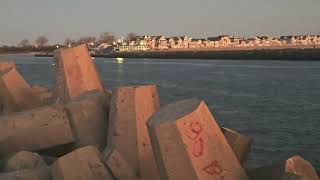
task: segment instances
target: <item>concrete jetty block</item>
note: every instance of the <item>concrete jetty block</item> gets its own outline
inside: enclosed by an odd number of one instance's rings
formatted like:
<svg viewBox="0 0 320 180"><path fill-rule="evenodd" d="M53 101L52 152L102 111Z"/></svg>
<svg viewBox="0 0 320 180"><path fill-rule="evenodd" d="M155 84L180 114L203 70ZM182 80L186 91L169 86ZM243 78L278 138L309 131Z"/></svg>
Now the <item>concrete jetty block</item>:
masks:
<svg viewBox="0 0 320 180"><path fill-rule="evenodd" d="M94 91L92 92L86 93L82 96L75 99L66 105L66 110L68 117L75 139L75 143L76 147L81 147L89 145L95 145L99 150L103 150L105 148L107 140L107 132L108 120L109 108L107 105L109 104L110 98L105 92Z"/></svg>
<svg viewBox="0 0 320 180"><path fill-rule="evenodd" d="M93 146L87 146L78 149L64 156L59 158L52 166L52 172L53 180L113 180L112 176L107 168L103 163L99 152L97 148Z"/></svg>
<svg viewBox="0 0 320 180"><path fill-rule="evenodd" d="M161 176L161 180L209 180L216 180L220 179L229 180L247 180L248 178L245 172L224 136L217 123L204 102L197 99L189 99L170 104L162 108L151 117L147 123L150 136L159 171Z"/></svg>
<svg viewBox="0 0 320 180"><path fill-rule="evenodd" d="M63 101L65 102L88 91L97 90L103 91L104 88L100 79L94 63L87 49L86 45L81 45L76 47L57 50L54 54L56 66L56 76L55 95Z"/></svg>
<svg viewBox="0 0 320 180"><path fill-rule="evenodd" d="M37 107L41 105L41 101L40 100L33 92L28 83L27 83L16 69L15 67L10 67L3 71L0 71L0 111L4 113L24 110L33 108Z"/></svg>
<svg viewBox="0 0 320 180"><path fill-rule="evenodd" d="M25 151L20 151L11 157L7 160L3 169L3 171L8 172L21 170L28 169L35 169L47 166L45 162L39 154L31 152Z"/></svg>
<svg viewBox="0 0 320 180"><path fill-rule="evenodd" d="M150 141L146 125L147 119L155 112L159 109L159 99L156 86L152 85L148 85L144 86L122 87L113 90L112 95L110 108L108 138L108 147L114 147L127 161L134 170L135 174L139 175L139 178L143 180L153 179L154 180L159 179L158 173L153 155L152 147Z"/></svg>
<svg viewBox="0 0 320 180"><path fill-rule="evenodd" d="M244 164L248 157L253 139L245 135L239 133L230 129L222 127L221 129L224 135L232 149L241 164Z"/></svg>
<svg viewBox="0 0 320 180"><path fill-rule="evenodd" d="M13 152L17 152L21 150L36 151L54 147L60 145L71 143L75 140L74 139L67 117L67 116L62 106L55 105L57 106L46 106L26 111L5 115L0 117L0 155L5 155Z"/></svg>
<svg viewBox="0 0 320 180"><path fill-rule="evenodd" d="M34 94L38 96L41 101L43 105L52 103L54 101L53 92L49 89L46 87L39 85L32 85L31 88Z"/></svg>
<svg viewBox="0 0 320 180"><path fill-rule="evenodd" d="M13 61L2 61L1 59L0 64L0 71L5 71L12 68L16 68L16 63Z"/></svg>
<svg viewBox="0 0 320 180"><path fill-rule="evenodd" d="M103 158L104 162L110 170L114 177L118 180L139 180L139 178L135 173L133 168L132 167L117 150L113 148L109 148L103 152Z"/></svg>
<svg viewBox="0 0 320 180"><path fill-rule="evenodd" d="M254 169L249 171L249 175L252 180L285 180L298 179L319 180L319 178L316 172L311 163L299 156L294 156L284 161L280 161L271 165Z"/></svg>
<svg viewBox="0 0 320 180"><path fill-rule="evenodd" d="M0 173L0 179L3 180L52 180L51 172L50 167L43 167L39 168L30 170L22 170L6 173Z"/></svg>

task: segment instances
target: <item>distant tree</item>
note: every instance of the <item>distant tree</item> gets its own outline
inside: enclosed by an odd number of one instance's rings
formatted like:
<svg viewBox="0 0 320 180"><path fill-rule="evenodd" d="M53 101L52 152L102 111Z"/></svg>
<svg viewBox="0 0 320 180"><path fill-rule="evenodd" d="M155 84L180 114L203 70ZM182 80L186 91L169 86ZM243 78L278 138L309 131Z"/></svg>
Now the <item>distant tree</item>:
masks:
<svg viewBox="0 0 320 180"><path fill-rule="evenodd" d="M35 42L37 46L41 47L47 45L47 44L49 41L47 37L43 36L39 36L36 40Z"/></svg>
<svg viewBox="0 0 320 180"><path fill-rule="evenodd" d="M96 41L96 37L92 36L86 36L88 37L83 37L78 40L78 43L95 43Z"/></svg>
<svg viewBox="0 0 320 180"><path fill-rule="evenodd" d="M129 43L134 40L136 39L137 35L137 34L130 32L132 33L128 33L126 38Z"/></svg>
<svg viewBox="0 0 320 180"><path fill-rule="evenodd" d="M25 47L30 46L30 43L28 39L24 39L22 40L18 43L18 47Z"/></svg>
<svg viewBox="0 0 320 180"><path fill-rule="evenodd" d="M99 41L103 43L106 43L111 44L116 41L116 37L110 32L105 32L101 34L99 38Z"/></svg>
<svg viewBox="0 0 320 180"><path fill-rule="evenodd" d="M66 38L64 42L64 45L67 46L71 45L72 44L76 43L76 41L69 38Z"/></svg>

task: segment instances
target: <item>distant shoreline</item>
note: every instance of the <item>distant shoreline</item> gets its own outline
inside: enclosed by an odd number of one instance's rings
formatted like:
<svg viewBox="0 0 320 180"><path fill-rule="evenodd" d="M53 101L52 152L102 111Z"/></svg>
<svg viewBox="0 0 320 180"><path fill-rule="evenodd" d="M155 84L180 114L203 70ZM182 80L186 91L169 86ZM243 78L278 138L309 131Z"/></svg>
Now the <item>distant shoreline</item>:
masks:
<svg viewBox="0 0 320 180"><path fill-rule="evenodd" d="M315 49L262 49L240 50L225 50L203 51L156 51L134 52L119 52L106 55L94 55L94 57L117 58L117 57L126 58L145 58L154 59L152 58L161 59L218 59L225 60L229 59L236 60L313 60L320 61L320 47Z"/></svg>
<svg viewBox="0 0 320 180"><path fill-rule="evenodd" d="M18 56L34 56L40 53L38 52L0 52L0 56L9 56L13 55Z"/></svg>
<svg viewBox="0 0 320 180"><path fill-rule="evenodd" d="M303 48L273 49L262 49L210 49L206 50L192 49L169 50L155 51L147 51L125 52L115 52L105 55L92 55L93 57L114 58L120 57L125 58L137 58L160 59L216 59L225 60L229 59L238 60L294 60L307 60L320 61L320 48ZM52 53L30 52L16 53L18 52L0 52L0 56L9 55L27 56L46 57L52 57Z"/></svg>

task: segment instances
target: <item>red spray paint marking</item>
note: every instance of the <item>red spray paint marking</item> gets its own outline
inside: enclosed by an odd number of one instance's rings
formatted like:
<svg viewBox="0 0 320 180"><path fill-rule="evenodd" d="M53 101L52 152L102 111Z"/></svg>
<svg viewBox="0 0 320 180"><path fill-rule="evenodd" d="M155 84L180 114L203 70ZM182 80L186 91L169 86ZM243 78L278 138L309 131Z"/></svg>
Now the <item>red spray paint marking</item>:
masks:
<svg viewBox="0 0 320 180"><path fill-rule="evenodd" d="M202 131L202 127L200 123L198 122L193 122L190 124L190 128L192 132L196 134L200 134Z"/></svg>
<svg viewBox="0 0 320 180"><path fill-rule="evenodd" d="M199 157L203 155L204 145L203 139L200 137L199 139L194 142L193 149L193 154L195 157Z"/></svg>
<svg viewBox="0 0 320 180"><path fill-rule="evenodd" d="M221 175L222 171L223 173L223 168L221 166L218 162L219 161L214 160L216 161L211 162L208 166L204 167L203 170L210 175Z"/></svg>
<svg viewBox="0 0 320 180"><path fill-rule="evenodd" d="M198 122L192 122L189 127L190 132L189 130L186 135L187 135L189 139L193 140L197 139L199 135L202 131L202 127L200 123Z"/></svg>

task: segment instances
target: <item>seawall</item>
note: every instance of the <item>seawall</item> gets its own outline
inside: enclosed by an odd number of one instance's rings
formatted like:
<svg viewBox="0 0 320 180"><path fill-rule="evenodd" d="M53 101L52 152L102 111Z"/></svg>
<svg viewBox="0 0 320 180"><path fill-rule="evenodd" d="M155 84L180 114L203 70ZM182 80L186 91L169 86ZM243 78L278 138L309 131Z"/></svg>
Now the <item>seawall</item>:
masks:
<svg viewBox="0 0 320 180"><path fill-rule="evenodd" d="M111 53L107 55L93 55L96 57L117 58L115 57L130 58L146 58L169 59L232 59L236 60L247 59L275 60L320 60L320 51L319 47L314 49L266 49L244 50L226 50L204 51L197 51L199 50L191 51L155 51L133 52L119 52Z"/></svg>

